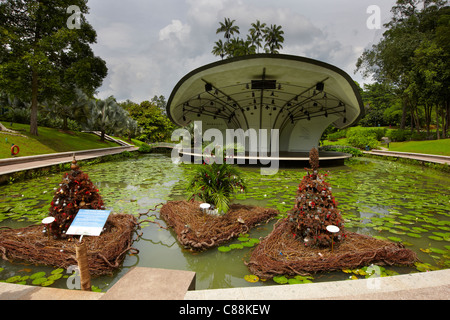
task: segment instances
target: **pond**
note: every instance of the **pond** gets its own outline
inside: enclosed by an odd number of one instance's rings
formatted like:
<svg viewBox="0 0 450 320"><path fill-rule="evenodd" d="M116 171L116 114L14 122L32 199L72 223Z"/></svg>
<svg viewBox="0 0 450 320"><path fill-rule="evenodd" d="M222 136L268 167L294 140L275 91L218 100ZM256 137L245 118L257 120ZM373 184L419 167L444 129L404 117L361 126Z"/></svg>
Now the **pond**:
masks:
<svg viewBox="0 0 450 320"><path fill-rule="evenodd" d="M348 230L394 241L400 241L417 253L422 263L415 268L397 267L388 267L385 273L390 274L416 272L450 267L450 175L418 166L401 164L380 159L354 158L347 161L343 166L322 169L328 172L328 181L331 185ZM244 261L248 258L251 248L237 245L227 252L222 252L216 248L195 255L179 246L174 232L160 228L157 224L147 223L142 229L142 236L132 245L139 250L139 254L127 255L123 265L113 276L106 276L93 279L92 283L105 292L133 266L150 267L196 271L196 289L204 289L272 285L277 283L273 281L251 283L249 273ZM116 161L82 167L100 191L108 208L117 213L129 213L137 215L146 212L162 202L185 199L185 184L191 173L191 166L173 164L167 155L150 154L123 161ZM54 193L62 178L62 174L54 174L0 187L0 226L19 227L37 224L48 215L48 208ZM277 208L283 213L292 208L298 184L305 173L304 168L282 169L275 176L261 176L259 168L243 167L244 177L249 185L247 193L237 194L233 202ZM70 273L52 268L8 262L0 259L0 281L31 284L33 275L44 272L47 278L51 277L56 281L46 282L53 287L70 288ZM313 282L341 280L363 278L358 270L345 270L345 272L332 272L313 275ZM274 221L260 226L251 231L249 238L265 237L272 230ZM224 246L240 243L246 239L236 240ZM162 226L166 223L156 218Z"/></svg>

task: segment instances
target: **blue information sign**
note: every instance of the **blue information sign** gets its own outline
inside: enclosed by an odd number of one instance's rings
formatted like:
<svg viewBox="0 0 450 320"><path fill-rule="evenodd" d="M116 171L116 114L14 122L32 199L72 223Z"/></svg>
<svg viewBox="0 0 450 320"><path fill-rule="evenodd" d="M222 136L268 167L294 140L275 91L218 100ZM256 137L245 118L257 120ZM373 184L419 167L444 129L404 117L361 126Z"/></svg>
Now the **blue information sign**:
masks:
<svg viewBox="0 0 450 320"><path fill-rule="evenodd" d="M110 213L110 210L94 210L80 209L68 230L66 234L69 235L74 235L99 236L101 233Z"/></svg>

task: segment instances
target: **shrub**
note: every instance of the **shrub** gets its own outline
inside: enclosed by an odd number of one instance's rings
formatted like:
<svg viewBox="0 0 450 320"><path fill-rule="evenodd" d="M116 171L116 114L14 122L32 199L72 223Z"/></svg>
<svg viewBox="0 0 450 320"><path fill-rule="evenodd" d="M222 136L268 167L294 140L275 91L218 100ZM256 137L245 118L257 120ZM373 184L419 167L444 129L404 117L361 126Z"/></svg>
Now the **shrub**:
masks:
<svg viewBox="0 0 450 320"><path fill-rule="evenodd" d="M219 213L225 213L228 211L230 203L230 197L237 191L244 191L246 187L239 170L231 164L224 163L220 164L214 162L211 164L196 165L194 175L191 179L186 190L190 193L189 200L193 200L197 197L203 201L212 205L217 208Z"/></svg>
<svg viewBox="0 0 450 320"><path fill-rule="evenodd" d="M345 130L341 130L330 134L328 134L327 139L331 141L336 141L342 138L345 138L346 136L346 132Z"/></svg>
<svg viewBox="0 0 450 320"><path fill-rule="evenodd" d="M148 144L143 144L139 147L138 152L143 153L151 153L152 151L152 150Z"/></svg>
<svg viewBox="0 0 450 320"><path fill-rule="evenodd" d="M352 127L347 132L347 142L352 146L358 148L366 148L366 146L372 149L378 146L378 140L383 137L386 129L384 128L374 128Z"/></svg>
<svg viewBox="0 0 450 320"><path fill-rule="evenodd" d="M396 142L401 142L406 141L411 139L411 134L410 130L392 129L387 132L387 136L391 141Z"/></svg>

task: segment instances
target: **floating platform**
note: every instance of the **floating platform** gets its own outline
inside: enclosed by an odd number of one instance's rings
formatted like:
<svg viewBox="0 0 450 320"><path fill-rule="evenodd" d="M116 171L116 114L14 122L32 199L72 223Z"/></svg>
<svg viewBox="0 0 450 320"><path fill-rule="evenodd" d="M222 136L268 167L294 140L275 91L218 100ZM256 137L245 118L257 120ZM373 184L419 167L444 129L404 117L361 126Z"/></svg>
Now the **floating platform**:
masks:
<svg viewBox="0 0 450 320"><path fill-rule="evenodd" d="M18 229L14 229L6 228L0 229L0 257L6 260L14 262L24 262L66 269L73 265L77 265L76 256L76 242L78 239L72 237L60 240L56 240L47 236L43 231L44 225L35 225L29 227ZM127 252L134 250L131 246L133 242L132 238L138 220L133 215L123 214L111 214L108 219L105 225L105 230L99 237L84 237L83 240L86 246L87 250L89 270L92 276L109 275L121 266Z"/></svg>

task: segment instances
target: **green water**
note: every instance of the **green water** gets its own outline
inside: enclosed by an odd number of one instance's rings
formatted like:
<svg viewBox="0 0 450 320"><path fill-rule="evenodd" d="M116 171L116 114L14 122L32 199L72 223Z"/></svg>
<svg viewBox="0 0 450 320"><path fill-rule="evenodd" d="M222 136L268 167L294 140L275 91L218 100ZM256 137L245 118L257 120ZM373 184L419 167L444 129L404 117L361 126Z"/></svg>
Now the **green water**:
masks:
<svg viewBox="0 0 450 320"><path fill-rule="evenodd" d="M345 166L323 169L328 171L328 180L332 186L347 228L351 231L402 242L417 253L421 261L429 268L448 268L450 264L450 175L434 170L375 159L359 158L347 161ZM139 250L139 254L127 256L122 267L114 275L93 279L93 284L105 291L133 266L191 270L197 273L196 289L273 285L273 281L250 283L243 278L250 273L244 263L250 252L251 248L235 249L225 253L214 249L194 255L180 247L173 232L160 228L155 224L148 223L142 230L143 235L132 245ZM191 166L173 164L168 156L161 155L146 155L139 158L87 166L82 168L99 189L108 209L113 212L136 214L146 212L158 203L185 198L184 185L190 174ZM63 174L55 174L0 187L0 226L20 227L38 223L47 216L49 204ZM236 195L235 202L276 208L283 212L292 208L297 187L305 172L302 168L296 169L281 169L276 176L261 176L259 168L242 168L249 187L247 193ZM13 264L0 259L0 281L10 279L14 276L25 276L44 271L48 277L53 268L22 264ZM349 279L349 274L342 272L315 274L313 282ZM272 230L273 222L258 227L250 232L250 237L257 238L267 235ZM64 272L65 277L56 280L52 287L68 288L68 273ZM389 267L390 271L401 273L418 272L415 268ZM31 284L31 280L26 280L25 284ZM157 219L163 226L164 221ZM230 243L241 243L237 240Z"/></svg>

